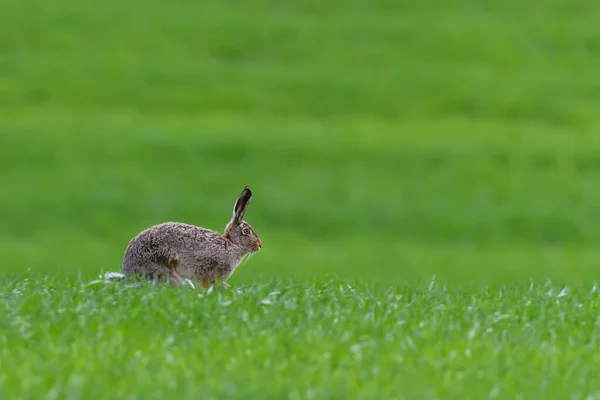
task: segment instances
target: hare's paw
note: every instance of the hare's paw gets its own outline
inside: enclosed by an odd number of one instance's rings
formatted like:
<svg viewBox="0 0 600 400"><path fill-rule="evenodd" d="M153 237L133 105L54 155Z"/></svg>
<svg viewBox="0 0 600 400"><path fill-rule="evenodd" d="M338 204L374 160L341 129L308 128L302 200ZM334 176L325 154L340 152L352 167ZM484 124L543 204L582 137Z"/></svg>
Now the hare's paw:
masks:
<svg viewBox="0 0 600 400"><path fill-rule="evenodd" d="M190 288L195 289L195 286L191 280L187 278L184 279L185 282Z"/></svg>

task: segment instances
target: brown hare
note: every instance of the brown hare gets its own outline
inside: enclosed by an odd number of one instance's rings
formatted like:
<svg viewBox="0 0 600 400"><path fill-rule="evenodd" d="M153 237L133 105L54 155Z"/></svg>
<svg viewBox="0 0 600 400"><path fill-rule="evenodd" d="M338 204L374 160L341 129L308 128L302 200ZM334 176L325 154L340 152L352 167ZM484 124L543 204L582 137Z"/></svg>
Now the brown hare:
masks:
<svg viewBox="0 0 600 400"><path fill-rule="evenodd" d="M129 242L122 261L123 276L112 275L106 279L123 278L134 276L155 280L165 280L174 285L185 285L193 281L199 282L206 289L218 280L224 288L230 287L226 282L247 254L256 253L262 248L262 242L252 227L243 219L252 198L252 191L246 186L235 202L231 219L226 226L223 234L207 229L183 223L171 222L162 223L151 227L141 232Z"/></svg>

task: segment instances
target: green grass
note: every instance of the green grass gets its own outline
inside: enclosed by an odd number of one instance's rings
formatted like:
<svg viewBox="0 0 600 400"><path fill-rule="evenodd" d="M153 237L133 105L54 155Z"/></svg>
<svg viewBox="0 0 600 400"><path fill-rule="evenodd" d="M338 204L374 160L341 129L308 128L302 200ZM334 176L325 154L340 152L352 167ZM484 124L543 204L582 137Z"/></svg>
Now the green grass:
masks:
<svg viewBox="0 0 600 400"><path fill-rule="evenodd" d="M545 0L541 2L449 0L213 1L107 0L93 7L76 0L0 0L0 306L0 398L107 398L120 393L124 398L208 397L283 398L483 398L598 398L595 309L597 295L589 292L600 276L600 185L600 39L600 6L593 0ZM161 289L81 286L104 271L118 271L128 241L141 230L164 221L180 221L223 230L237 194L248 184L255 196L246 217L262 238L264 249L235 273L229 282L243 292L237 295ZM440 285L427 290L433 276ZM557 298L565 285L573 290Z"/></svg>
<svg viewBox="0 0 600 400"><path fill-rule="evenodd" d="M494 286L474 291L442 286L434 282L390 288L336 281L274 281L238 288L240 292L177 290L167 286L155 288L123 284L85 286L85 281L42 279L2 283L3 298L0 304L0 396L8 399L71 398L108 398L149 399L181 398L282 399L332 398L438 399L525 398L594 399L600 396L597 310L600 298L592 285L567 288L543 282L509 286Z"/></svg>

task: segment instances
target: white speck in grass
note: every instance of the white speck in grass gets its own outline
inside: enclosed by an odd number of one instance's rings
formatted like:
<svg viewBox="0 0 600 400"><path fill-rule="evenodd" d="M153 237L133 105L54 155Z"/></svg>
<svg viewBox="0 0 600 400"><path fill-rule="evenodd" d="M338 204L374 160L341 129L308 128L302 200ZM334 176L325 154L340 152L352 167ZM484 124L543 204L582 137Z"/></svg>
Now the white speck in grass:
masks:
<svg viewBox="0 0 600 400"><path fill-rule="evenodd" d="M497 311L494 317L494 323L496 323L505 319L509 319L510 317L510 315L508 314L500 314Z"/></svg>
<svg viewBox="0 0 600 400"><path fill-rule="evenodd" d="M47 393L48 399L53 400L58 398L59 390L55 385L54 388L53 386L49 392Z"/></svg>
<svg viewBox="0 0 600 400"><path fill-rule="evenodd" d="M405 340L408 347L410 349L413 351L416 351L417 349L417 347L415 343L410 336L407 336Z"/></svg>
<svg viewBox="0 0 600 400"><path fill-rule="evenodd" d="M359 344L353 344L350 348L351 352L356 356L354 357L360 358L361 356L361 345Z"/></svg>
<svg viewBox="0 0 600 400"><path fill-rule="evenodd" d="M558 298L568 296L569 292L569 291L568 287L565 286L558 294L557 296Z"/></svg>
<svg viewBox="0 0 600 400"><path fill-rule="evenodd" d="M69 384L72 386L79 387L84 382L84 378L82 376L78 375L72 375L69 380Z"/></svg>
<svg viewBox="0 0 600 400"><path fill-rule="evenodd" d="M499 387L495 385L490 392L489 397L492 398L497 398L499 396L500 392L500 391Z"/></svg>
<svg viewBox="0 0 600 400"><path fill-rule="evenodd" d="M284 301L284 308L287 310L295 310L297 309L297 305L296 300L295 298L289 298Z"/></svg>
<svg viewBox="0 0 600 400"><path fill-rule="evenodd" d="M83 287L90 286L98 284L105 284L109 283L109 282L103 279L97 279L99 280L95 280L91 281L84 285L85 286Z"/></svg>
<svg viewBox="0 0 600 400"><path fill-rule="evenodd" d="M17 316L16 316L13 322L13 325L17 327L20 333L21 338L28 339L32 336L31 327L31 323L25 318L19 315Z"/></svg>
<svg viewBox="0 0 600 400"><path fill-rule="evenodd" d="M229 299L224 299L222 295L219 292L219 299L218 304L223 307L227 307L233 303L233 300Z"/></svg>
<svg viewBox="0 0 600 400"><path fill-rule="evenodd" d="M300 392L294 391L289 394L288 400L300 400L302 398L299 393Z"/></svg>
<svg viewBox="0 0 600 400"><path fill-rule="evenodd" d="M173 365L176 363L176 359L170 351L167 351L165 355L165 361L166 365Z"/></svg>
<svg viewBox="0 0 600 400"><path fill-rule="evenodd" d="M271 300L267 298L266 298L262 300L261 300L260 304L263 305L271 305L273 304Z"/></svg>
<svg viewBox="0 0 600 400"><path fill-rule="evenodd" d="M473 326L469 331L467 336L469 341L472 341L475 337L478 331L479 327L479 322L480 321L476 320Z"/></svg>
<svg viewBox="0 0 600 400"><path fill-rule="evenodd" d="M428 289L429 292L433 291L435 288L435 275L433 275L432 279L429 284Z"/></svg>
<svg viewBox="0 0 600 400"><path fill-rule="evenodd" d="M597 291L597 282L594 282L593 286L592 287L590 295L591 294L595 294Z"/></svg>
<svg viewBox="0 0 600 400"><path fill-rule="evenodd" d="M352 334L352 333L347 331L341 336L340 341L340 343L345 343L351 338Z"/></svg>

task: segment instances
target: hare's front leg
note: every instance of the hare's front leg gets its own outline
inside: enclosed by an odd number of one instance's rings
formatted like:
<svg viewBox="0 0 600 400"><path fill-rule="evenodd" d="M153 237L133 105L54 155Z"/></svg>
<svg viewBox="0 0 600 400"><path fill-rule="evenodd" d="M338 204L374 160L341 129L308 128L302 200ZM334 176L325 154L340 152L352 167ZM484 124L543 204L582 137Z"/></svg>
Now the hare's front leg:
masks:
<svg viewBox="0 0 600 400"><path fill-rule="evenodd" d="M208 278L202 277L200 276L198 279L198 280L203 288L206 289L208 289L211 284L211 283Z"/></svg>
<svg viewBox="0 0 600 400"><path fill-rule="evenodd" d="M215 284L215 280L211 280L207 278L203 277L201 277L198 279L203 288L208 289L210 286ZM223 280L220 284L220 285L223 289L227 289L231 286L224 281Z"/></svg>

